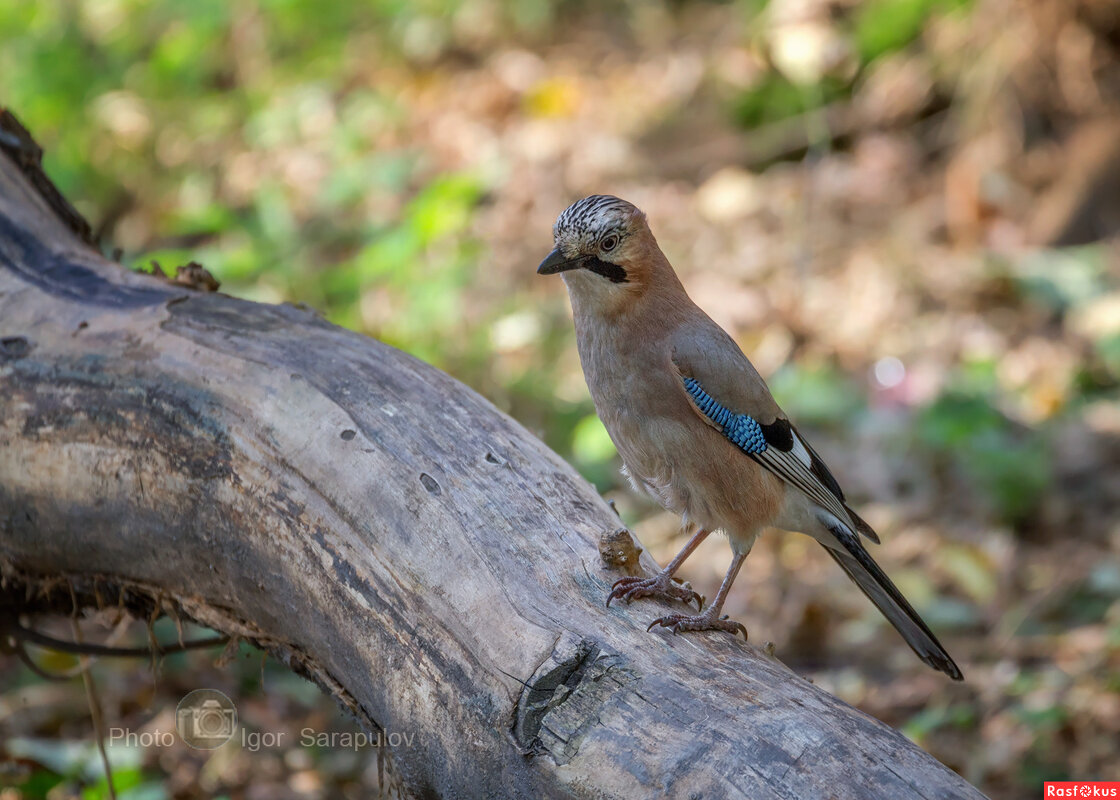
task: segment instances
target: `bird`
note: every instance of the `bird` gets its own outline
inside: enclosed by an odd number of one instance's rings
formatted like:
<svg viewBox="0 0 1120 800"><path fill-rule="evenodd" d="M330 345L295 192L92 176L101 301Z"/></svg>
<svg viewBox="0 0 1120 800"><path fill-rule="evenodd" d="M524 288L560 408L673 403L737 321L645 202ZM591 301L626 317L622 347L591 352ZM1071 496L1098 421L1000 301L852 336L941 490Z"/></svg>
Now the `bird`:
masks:
<svg viewBox="0 0 1120 800"><path fill-rule="evenodd" d="M647 630L659 626L675 633L714 630L747 636L746 627L721 613L729 591L759 534L768 527L803 533L815 538L888 620L924 663L958 681L963 673L927 625L862 544L861 537L879 544L878 534L852 509L825 463L772 397L767 384L731 336L693 302L653 235L644 212L625 200L609 195L593 195L577 201L560 213L553 228L554 247L536 269L539 275L561 274L572 306L578 354L594 406L623 463L622 471L637 491L647 494L696 531L680 552L654 577L628 576L614 583L606 602L653 597L697 603L698 614L670 614L654 620ZM713 601L704 609L703 598L673 577L684 561L715 530L727 535L733 557Z"/></svg>

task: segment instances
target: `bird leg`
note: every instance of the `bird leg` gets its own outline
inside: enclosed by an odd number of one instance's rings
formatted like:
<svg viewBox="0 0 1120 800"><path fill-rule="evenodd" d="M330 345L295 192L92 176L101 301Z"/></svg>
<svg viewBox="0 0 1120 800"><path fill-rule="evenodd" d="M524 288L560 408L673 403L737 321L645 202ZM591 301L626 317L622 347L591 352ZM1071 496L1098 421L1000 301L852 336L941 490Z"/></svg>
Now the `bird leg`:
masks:
<svg viewBox="0 0 1120 800"><path fill-rule="evenodd" d="M655 619L646 630L650 630L657 625L668 628L675 634L684 631L720 630L735 634L741 631L746 639L748 635L746 629L741 623L729 620L727 615L720 616L725 599L746 557L747 553L738 553L734 556L727 573L712 603L705 612L693 616L674 614Z"/></svg>
<svg viewBox="0 0 1120 800"><path fill-rule="evenodd" d="M687 558L704 540L709 535L710 531L702 529L697 532L677 555L662 571L652 578L646 578L639 576L630 576L620 579L612 586L612 590L607 599L607 607L614 598L620 598L629 603L634 599L648 596L682 600L687 603L696 600L699 610L703 608L703 597L694 591L675 582L672 577Z"/></svg>

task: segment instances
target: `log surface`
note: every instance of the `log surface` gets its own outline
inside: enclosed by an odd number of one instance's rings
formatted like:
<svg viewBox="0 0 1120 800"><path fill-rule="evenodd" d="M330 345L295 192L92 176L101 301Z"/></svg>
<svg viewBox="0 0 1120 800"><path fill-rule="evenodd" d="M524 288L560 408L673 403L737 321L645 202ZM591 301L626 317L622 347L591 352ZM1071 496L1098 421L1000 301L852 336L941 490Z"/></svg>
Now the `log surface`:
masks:
<svg viewBox="0 0 1120 800"><path fill-rule="evenodd" d="M87 603L97 596L148 602L250 640L320 684L370 729L413 736L390 754L404 792L411 797L638 798L981 798L981 794L895 731L818 689L741 639L717 634L675 636L644 631L649 619L679 609L651 601L603 607L611 583L622 575L600 561L599 538L619 527L618 519L589 485L543 444L482 397L439 371L376 341L328 324L310 311L191 291L106 261L64 225L12 160L0 154L0 568L8 588L36 582L38 596L18 595L30 611L63 579Z"/></svg>

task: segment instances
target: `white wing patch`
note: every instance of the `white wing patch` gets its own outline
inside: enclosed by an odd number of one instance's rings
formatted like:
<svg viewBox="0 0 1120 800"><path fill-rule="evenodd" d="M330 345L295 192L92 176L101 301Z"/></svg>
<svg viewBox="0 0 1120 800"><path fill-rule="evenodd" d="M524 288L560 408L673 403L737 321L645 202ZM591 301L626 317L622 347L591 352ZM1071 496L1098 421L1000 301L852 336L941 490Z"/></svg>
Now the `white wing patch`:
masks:
<svg viewBox="0 0 1120 800"><path fill-rule="evenodd" d="M810 470L808 455L800 441L795 437L795 446L788 452L784 452L774 447L768 447L764 452L752 455L758 462L788 483L804 492L809 498L835 516L848 527L854 526L840 501ZM798 451L806 456L803 461Z"/></svg>
<svg viewBox="0 0 1120 800"><path fill-rule="evenodd" d="M796 431L791 430L793 441L793 446L790 452L793 456L797 457L807 468L811 468L812 463L812 459L809 453Z"/></svg>

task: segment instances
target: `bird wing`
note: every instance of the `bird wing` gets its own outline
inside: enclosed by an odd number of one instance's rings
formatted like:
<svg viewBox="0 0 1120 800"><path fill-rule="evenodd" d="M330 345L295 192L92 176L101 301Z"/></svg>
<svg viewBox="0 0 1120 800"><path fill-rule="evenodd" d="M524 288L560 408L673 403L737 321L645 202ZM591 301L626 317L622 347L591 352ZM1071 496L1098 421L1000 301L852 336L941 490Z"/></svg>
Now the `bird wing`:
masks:
<svg viewBox="0 0 1120 800"><path fill-rule="evenodd" d="M680 385L691 407L705 423L719 431L762 466L802 492L842 523L878 542L878 537L870 526L847 507L843 493L834 477L817 453L791 424L772 397L764 381L732 339L714 323L675 338L671 360L680 376Z"/></svg>

